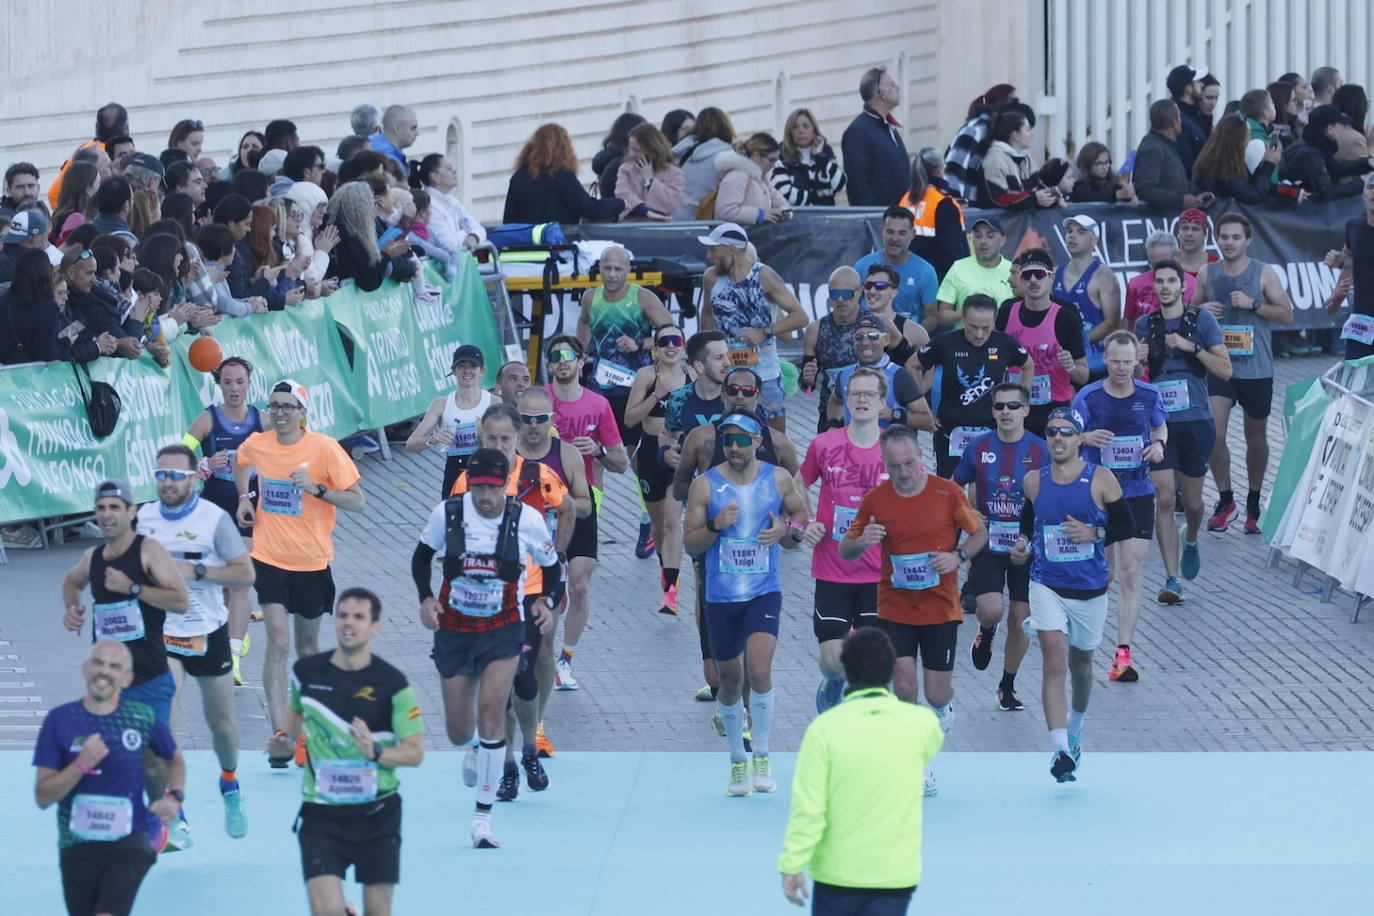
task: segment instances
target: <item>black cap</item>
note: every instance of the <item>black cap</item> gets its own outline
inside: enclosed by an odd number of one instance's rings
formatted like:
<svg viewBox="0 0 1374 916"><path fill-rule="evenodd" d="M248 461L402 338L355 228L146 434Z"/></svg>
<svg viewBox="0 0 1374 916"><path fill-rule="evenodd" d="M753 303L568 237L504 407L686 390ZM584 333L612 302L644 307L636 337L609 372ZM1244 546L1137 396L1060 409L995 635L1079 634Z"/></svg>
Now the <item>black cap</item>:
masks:
<svg viewBox="0 0 1374 916"><path fill-rule="evenodd" d="M1174 67L1166 77L1166 85L1172 96L1177 96L1188 85L1205 77L1208 72L1205 67L1195 68L1187 64Z"/></svg>
<svg viewBox="0 0 1374 916"><path fill-rule="evenodd" d="M160 177L165 177L165 168L158 158L147 153L140 152L133 154L127 164L139 166L154 172Z"/></svg>
<svg viewBox="0 0 1374 916"><path fill-rule="evenodd" d="M886 332L886 326L883 320L870 312L866 312L861 314L854 323L853 327L855 331L867 328L874 329Z"/></svg>
<svg viewBox="0 0 1374 916"><path fill-rule="evenodd" d="M466 344L460 346L455 349L451 365L456 365L462 361L469 361L481 366L485 366L484 356L480 348L471 344Z"/></svg>
<svg viewBox="0 0 1374 916"><path fill-rule="evenodd" d="M980 224L984 224L1000 234L1005 235L1005 231L997 218L983 216L976 219L969 228L970 233L977 229Z"/></svg>
<svg viewBox="0 0 1374 916"><path fill-rule="evenodd" d="M479 448L469 459L466 473L469 486L478 485L488 485L505 486L509 475L509 462L504 452L488 448Z"/></svg>

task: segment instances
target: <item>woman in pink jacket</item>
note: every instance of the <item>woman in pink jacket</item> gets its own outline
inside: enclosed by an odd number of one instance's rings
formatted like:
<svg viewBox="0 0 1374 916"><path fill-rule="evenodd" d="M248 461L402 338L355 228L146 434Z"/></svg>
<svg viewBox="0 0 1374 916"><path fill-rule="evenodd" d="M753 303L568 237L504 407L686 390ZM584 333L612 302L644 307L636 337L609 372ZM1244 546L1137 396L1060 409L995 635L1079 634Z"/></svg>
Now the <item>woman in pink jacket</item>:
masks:
<svg viewBox="0 0 1374 916"><path fill-rule="evenodd" d="M790 218L793 214L791 206L766 177L778 160L781 150L776 140L768 133L756 133L745 142L742 155L733 151L723 151L716 156L714 163L719 177L714 209L714 218L744 224L759 224L776 222Z"/></svg>
<svg viewBox="0 0 1374 916"><path fill-rule="evenodd" d="M617 172L614 195L624 201L626 210L621 219L669 221L674 210L682 203L684 192L684 177L681 168L676 164L669 144L659 128L649 123L641 123L629 132L626 154Z"/></svg>

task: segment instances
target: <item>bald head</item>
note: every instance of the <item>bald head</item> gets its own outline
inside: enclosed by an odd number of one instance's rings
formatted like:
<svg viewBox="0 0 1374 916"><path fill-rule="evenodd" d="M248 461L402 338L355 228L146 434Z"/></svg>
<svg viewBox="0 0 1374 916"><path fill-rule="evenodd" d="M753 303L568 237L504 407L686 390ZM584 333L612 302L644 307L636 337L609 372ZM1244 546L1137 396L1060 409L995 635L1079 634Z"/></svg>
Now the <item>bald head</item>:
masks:
<svg viewBox="0 0 1374 916"><path fill-rule="evenodd" d="M410 107L402 105L391 105L385 111L382 118L382 133L399 149L405 149L414 144L418 131L418 124L416 115Z"/></svg>
<svg viewBox="0 0 1374 916"><path fill-rule="evenodd" d="M845 265L837 268L829 275L828 284L833 290L839 284L839 288L850 289L858 289L860 282L860 278L856 270L852 266Z"/></svg>

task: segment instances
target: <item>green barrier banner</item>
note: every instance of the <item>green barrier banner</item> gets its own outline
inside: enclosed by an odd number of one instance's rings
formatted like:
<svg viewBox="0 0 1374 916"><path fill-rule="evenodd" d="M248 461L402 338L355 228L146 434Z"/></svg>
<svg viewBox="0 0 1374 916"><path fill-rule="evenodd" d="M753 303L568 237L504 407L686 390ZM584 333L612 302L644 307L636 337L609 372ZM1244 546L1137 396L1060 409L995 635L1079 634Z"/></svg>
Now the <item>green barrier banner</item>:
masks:
<svg viewBox="0 0 1374 916"><path fill-rule="evenodd" d="M149 354L136 360L100 359L90 364L93 379L111 384L120 394L123 409L113 434L98 440L92 434L76 384L73 365L64 363L0 370L0 520L6 521L91 512L95 485L108 478L127 478L139 501L156 497L152 474L157 450L167 444L179 441L198 407L185 401L183 391L171 381L175 369L162 369Z"/></svg>

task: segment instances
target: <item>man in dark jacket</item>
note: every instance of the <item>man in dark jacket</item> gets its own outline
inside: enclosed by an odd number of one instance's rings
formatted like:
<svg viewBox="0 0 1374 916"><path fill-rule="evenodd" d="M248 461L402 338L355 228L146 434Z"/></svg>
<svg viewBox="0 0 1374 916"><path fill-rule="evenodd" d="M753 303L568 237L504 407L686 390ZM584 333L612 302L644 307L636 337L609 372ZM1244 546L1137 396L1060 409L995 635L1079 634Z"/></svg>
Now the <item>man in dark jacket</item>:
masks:
<svg viewBox="0 0 1374 916"><path fill-rule="evenodd" d="M860 94L864 104L863 112L845 129L842 139L843 164L848 178L848 198L851 206L895 206L908 189L910 164L902 134L902 127L892 114L900 102L901 88L885 68L874 68L865 73L860 83Z"/></svg>
<svg viewBox="0 0 1374 916"><path fill-rule="evenodd" d="M1319 105L1311 111L1301 139L1291 144L1284 152L1281 164L1281 174L1283 178L1297 182L1312 196L1321 199L1333 199L1358 196L1363 188L1362 175L1374 168L1374 157L1351 160L1339 160L1335 158L1337 147L1335 137L1340 125L1351 125L1351 119L1333 105Z"/></svg>
<svg viewBox="0 0 1374 916"><path fill-rule="evenodd" d="M49 228L48 222L42 213L36 210L28 210L16 213L8 220L3 237L3 248L0 248L0 283L8 283L13 280L16 261L26 250L33 249L46 252L48 246Z"/></svg>
<svg viewBox="0 0 1374 916"><path fill-rule="evenodd" d="M1141 141L1137 148L1133 180L1139 199L1159 209L1176 211L1187 208L1205 208L1214 197L1210 192L1199 195L1191 193L1189 179L1175 142L1182 130L1178 105L1173 100L1161 99L1153 103L1149 110L1151 130Z"/></svg>
<svg viewBox="0 0 1374 916"><path fill-rule="evenodd" d="M90 222L101 234L116 235L129 241L131 245L138 246L139 240L132 231L127 221L131 209L132 189L128 181L119 176L113 176L101 183L95 194L97 214Z"/></svg>
<svg viewBox="0 0 1374 916"><path fill-rule="evenodd" d="M1174 68L1167 76L1166 85L1180 112L1181 129L1176 141L1177 150L1186 175L1191 176L1195 159L1206 141L1208 132L1198 105L1202 98L1203 90L1202 80L1209 74L1205 68L1181 65Z"/></svg>

